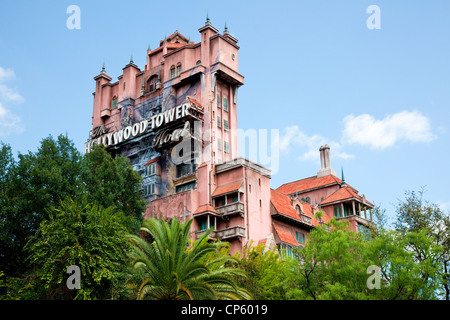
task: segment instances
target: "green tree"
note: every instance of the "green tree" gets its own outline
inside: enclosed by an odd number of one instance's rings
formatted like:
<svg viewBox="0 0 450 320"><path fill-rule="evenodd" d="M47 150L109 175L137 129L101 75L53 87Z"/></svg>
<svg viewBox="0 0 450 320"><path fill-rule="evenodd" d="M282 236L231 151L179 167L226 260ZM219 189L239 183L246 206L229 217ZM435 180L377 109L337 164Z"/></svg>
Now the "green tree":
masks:
<svg viewBox="0 0 450 320"><path fill-rule="evenodd" d="M421 242L415 241L411 241L408 245L408 249L413 252L415 258L418 263L424 263L430 259L434 259L441 264L440 270L436 270L440 277L441 296L446 300L450 300L450 216L442 211L439 206L424 199L425 190L422 188L418 191L405 191L405 199L399 201L396 209L397 215L397 220L395 224L395 228L400 234L405 235L412 232L419 233L432 240L433 245L441 247L442 249L439 255L431 255L424 248ZM424 272L422 276L425 278L429 277L429 272Z"/></svg>
<svg viewBox="0 0 450 320"><path fill-rule="evenodd" d="M434 273L441 267L436 258L441 254L442 248L432 243L429 237L423 232L409 232L403 235L394 230L387 230L380 228L375 236L371 239L349 230L347 221L337 221L333 218L327 223L319 226L310 232L308 241L304 247L296 252L297 259L291 274L287 294L290 298L299 299L325 299L329 300L344 299L435 299L439 277ZM370 265L380 269L379 288L370 288L367 284L370 275L367 273ZM427 258L418 262L408 247L412 244L418 246Z"/></svg>
<svg viewBox="0 0 450 320"><path fill-rule="evenodd" d="M26 255L22 249L30 238L37 230L41 221L47 218L47 210L52 206L57 206L61 200L68 196L77 197L80 184L81 164L80 166L81 155L70 140L66 136L60 135L55 141L51 136L42 140L41 145L36 153L19 154L17 163L12 157L10 148L3 146L2 152L3 157L0 172L2 182L2 190L0 196L0 220L2 224L0 242L1 252L8 257L2 264L7 275L20 275L27 271L28 267L24 262Z"/></svg>
<svg viewBox="0 0 450 320"><path fill-rule="evenodd" d="M123 278L122 273L126 263L126 252L131 244L125 239L126 229L123 224L123 217L114 211L113 207L105 208L95 203L89 203L85 197L78 201L68 198L60 202L60 207L52 207L48 219L42 221L39 230L25 247L26 251L30 253L29 260L36 269L36 274L44 283L47 290L47 299L109 299L118 297L113 290L122 286L118 283ZM70 265L77 265L81 271L81 290L69 290L66 285L66 281L69 276L66 272Z"/></svg>
<svg viewBox="0 0 450 320"><path fill-rule="evenodd" d="M60 201L68 197L75 199L85 197L91 202L96 202L106 208L112 206L115 213L124 212L126 217L124 222L131 233L137 231L142 221L142 214L145 209L145 203L139 191L142 186L142 180L138 173L133 170L127 158L120 156L113 157L102 147L95 148L86 155L82 156L73 143L67 136L61 135L56 139L50 136L42 140L38 151L18 155L18 161L14 160L10 146L0 144L0 260L3 270L9 276L21 276L30 271L28 264L24 262L28 254L22 249L38 229L42 221L48 218L48 213L51 207L59 207Z"/></svg>
<svg viewBox="0 0 450 320"><path fill-rule="evenodd" d="M122 212L129 217L134 217L134 219L129 219L128 225L132 228L133 233L137 231L142 222L145 209L145 202L142 196L142 177L131 167L128 158L118 155L114 158L105 149L105 147L96 145L89 153L84 156L82 163L82 174L81 178L86 190L86 195L91 201L95 201L105 207L113 206L116 212Z"/></svg>
<svg viewBox="0 0 450 320"><path fill-rule="evenodd" d="M270 250L263 253L263 245L253 246L251 242L248 246L244 246L242 254L238 253L234 256L238 259L238 266L245 271L245 276L238 277L238 284L251 293L255 300L284 300L288 298L286 295L286 287L289 281L290 266L288 262L281 259L279 254L275 251Z"/></svg>
<svg viewBox="0 0 450 320"><path fill-rule="evenodd" d="M138 290L137 298L142 299L146 298L158 300L205 299L226 299L249 298L248 293L236 285L234 278L238 275L243 275L242 270L229 265L236 262L233 257L222 255L211 255L219 250L225 243L208 241L209 230L202 234L199 239L192 243L188 240L192 219L185 223L181 223L176 219L171 219L169 223L154 218L144 221L141 230L150 237L148 241L138 236L130 235L129 238L135 246L130 256L134 268L143 278Z"/></svg>
<svg viewBox="0 0 450 320"><path fill-rule="evenodd" d="M333 219L328 223L317 227L311 231L309 236L308 241L304 247L296 251L297 261L295 272L291 282L293 285L288 292L291 298L300 299L366 299L365 291L367 275L366 272L367 265L364 259L364 240L357 234L349 230L347 222Z"/></svg>

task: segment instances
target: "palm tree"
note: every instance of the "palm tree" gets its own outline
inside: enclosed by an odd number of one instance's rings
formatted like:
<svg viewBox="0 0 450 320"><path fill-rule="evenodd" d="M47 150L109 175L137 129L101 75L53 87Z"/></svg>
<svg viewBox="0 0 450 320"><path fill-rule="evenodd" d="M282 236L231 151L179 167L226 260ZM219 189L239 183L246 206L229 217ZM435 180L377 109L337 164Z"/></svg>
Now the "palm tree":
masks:
<svg viewBox="0 0 450 320"><path fill-rule="evenodd" d="M238 287L234 280L237 275L245 275L241 269L226 266L227 262L236 262L236 258L213 254L226 244L218 241L214 242L208 241L209 230L203 234L197 241L190 243L189 238L189 232L193 220L183 223L176 219L172 219L169 224L163 220L153 218L144 221L141 230L149 234L152 240L147 241L137 236L130 235L129 238L134 245L131 257L134 270L143 274L143 280L138 291L137 299L148 298L166 300L195 299L248 299L252 296L245 290Z"/></svg>

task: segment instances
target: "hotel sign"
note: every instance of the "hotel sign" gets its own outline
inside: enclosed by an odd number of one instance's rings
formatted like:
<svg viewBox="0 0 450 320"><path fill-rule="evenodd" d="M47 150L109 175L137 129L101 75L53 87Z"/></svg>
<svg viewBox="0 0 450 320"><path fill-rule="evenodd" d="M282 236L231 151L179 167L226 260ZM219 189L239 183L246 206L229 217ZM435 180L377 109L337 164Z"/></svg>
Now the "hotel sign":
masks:
<svg viewBox="0 0 450 320"><path fill-rule="evenodd" d="M126 127L115 132L107 133L97 138L85 143L84 150L85 154L89 152L94 144L104 144L106 147L116 145L139 136L145 133L149 130L155 130L185 117L189 115L190 103L187 102L172 108L151 117L150 119L141 121ZM160 132L156 135L152 144L153 147L161 146L172 141L178 141L180 137L185 137L190 134L189 131L190 126L187 120L183 129L175 129L171 134L166 130Z"/></svg>

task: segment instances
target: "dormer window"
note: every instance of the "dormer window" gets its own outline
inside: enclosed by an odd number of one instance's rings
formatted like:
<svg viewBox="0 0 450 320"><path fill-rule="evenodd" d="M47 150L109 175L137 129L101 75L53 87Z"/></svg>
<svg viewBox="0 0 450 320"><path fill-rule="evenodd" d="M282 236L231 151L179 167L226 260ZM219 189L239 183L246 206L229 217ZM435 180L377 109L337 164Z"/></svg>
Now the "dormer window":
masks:
<svg viewBox="0 0 450 320"><path fill-rule="evenodd" d="M147 82L148 84L148 91L151 92L157 89L156 88L157 75L153 75L152 78L151 76Z"/></svg>

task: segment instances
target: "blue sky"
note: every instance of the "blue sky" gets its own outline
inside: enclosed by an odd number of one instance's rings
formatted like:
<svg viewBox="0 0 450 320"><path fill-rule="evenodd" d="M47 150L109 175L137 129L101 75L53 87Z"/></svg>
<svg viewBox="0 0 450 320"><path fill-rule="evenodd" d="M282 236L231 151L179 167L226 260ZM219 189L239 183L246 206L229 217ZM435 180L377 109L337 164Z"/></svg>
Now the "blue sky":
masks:
<svg viewBox="0 0 450 320"><path fill-rule="evenodd" d="M339 176L343 166L346 181L364 194L368 200L380 205L393 217L395 205L407 190L416 190L425 185L427 199L450 211L450 195L447 181L450 177L450 62L450 1L382 1L378 0L328 1L173 1L169 2L159 1L19 1L3 0L0 5L0 140L11 145L15 153L37 150L41 140L49 135L67 134L81 151L90 129L95 75L99 73L104 61L108 74L116 80L132 55L136 64L143 69L148 45L155 49L163 38L177 30L194 41L199 41L198 28L204 25L207 11L213 25L222 32L226 21L231 34L239 40L240 73L245 76L245 85L238 90L239 127L243 129L278 129L280 138L279 167L271 182L274 188L284 183L315 175L320 168L318 147L326 143L331 146L331 164ZM70 15L66 11L71 4L79 6L81 13L81 29L69 30L65 23ZM380 7L381 29L369 29L365 23L372 14L365 11L371 4Z"/></svg>

